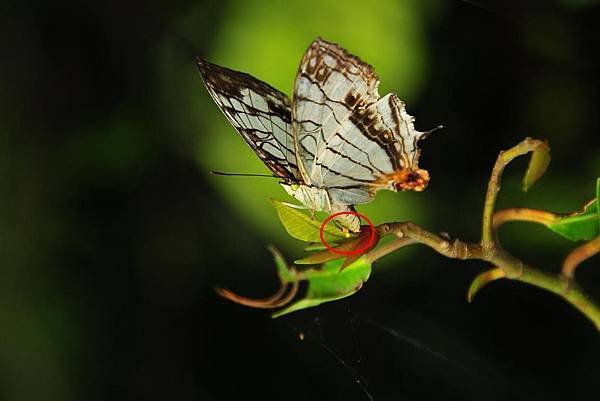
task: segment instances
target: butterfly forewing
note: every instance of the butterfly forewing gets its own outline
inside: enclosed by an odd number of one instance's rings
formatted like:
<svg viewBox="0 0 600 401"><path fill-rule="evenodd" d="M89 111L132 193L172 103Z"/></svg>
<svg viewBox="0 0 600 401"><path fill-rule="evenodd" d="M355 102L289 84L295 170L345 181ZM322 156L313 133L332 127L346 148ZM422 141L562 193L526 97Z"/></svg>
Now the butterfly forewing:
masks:
<svg viewBox="0 0 600 401"><path fill-rule="evenodd" d="M249 75L212 64L198 58L197 64L206 86L211 96L231 123L275 175L287 181L297 182L299 178L292 132L290 101L286 95L267 84Z"/></svg>

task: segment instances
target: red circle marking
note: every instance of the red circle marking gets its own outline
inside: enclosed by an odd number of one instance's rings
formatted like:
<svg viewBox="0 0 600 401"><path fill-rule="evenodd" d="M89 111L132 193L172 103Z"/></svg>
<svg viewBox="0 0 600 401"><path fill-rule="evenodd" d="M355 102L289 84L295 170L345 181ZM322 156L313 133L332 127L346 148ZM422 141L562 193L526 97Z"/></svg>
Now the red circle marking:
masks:
<svg viewBox="0 0 600 401"><path fill-rule="evenodd" d="M375 240L376 234L375 226L366 216L353 211L347 211L343 212L339 212L332 214L325 219L321 225L320 230L320 239L324 246L329 250L334 253L345 255L356 255L361 254L370 248L373 244ZM344 251L338 250L332 247L325 241L324 236L324 229L327 223L336 217L341 215L351 215L356 216L363 219L368 223L371 233L368 241L366 245L358 249L350 251Z"/></svg>

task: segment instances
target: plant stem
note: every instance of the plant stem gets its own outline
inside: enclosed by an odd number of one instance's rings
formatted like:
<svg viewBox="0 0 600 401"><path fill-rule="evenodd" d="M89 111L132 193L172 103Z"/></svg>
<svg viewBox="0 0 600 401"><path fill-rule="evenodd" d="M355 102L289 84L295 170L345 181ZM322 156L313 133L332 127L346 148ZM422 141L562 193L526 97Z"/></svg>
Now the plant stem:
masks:
<svg viewBox="0 0 600 401"><path fill-rule="evenodd" d="M556 220L559 216L548 211L522 208L505 209L494 214L497 197L500 190L500 181L505 167L515 158L533 151L541 145L548 146L542 141L527 138L507 151L500 152L492 171L488 185L484 206L482 230L482 237L479 244L469 243L456 239L452 241L425 230L411 222L387 223L377 227L382 235L395 234L400 240L389 244L385 249L372 251L368 257L373 261L414 241L428 246L446 257L461 259L477 259L489 262L502 271L491 273L490 279L502 277L527 283L549 291L561 297L576 308L593 322L600 332L600 309L584 292L572 278L573 272L580 262L600 251L600 237L575 250L567 259L563 268L564 275L554 275L529 266L502 248L495 235L496 229L506 221L515 220L528 221L546 225Z"/></svg>
<svg viewBox="0 0 600 401"><path fill-rule="evenodd" d="M389 254L394 252L403 247L418 243L414 240L409 238L397 238L392 241L376 248L367 253L366 257L369 262L373 262ZM384 227L387 229L387 226Z"/></svg>
<svg viewBox="0 0 600 401"><path fill-rule="evenodd" d="M562 216L548 211L528 208L508 208L497 211L493 215L493 222L492 227L495 232L500 226L509 221L524 221L536 223L547 226L555 222Z"/></svg>
<svg viewBox="0 0 600 401"><path fill-rule="evenodd" d="M505 167L514 159L519 156L526 154L534 150L539 146L544 144L543 141L527 138L509 150L500 152L492 171L488 185L484 206L481 244L486 249L494 246L493 221L494 210L498 194L500 190L500 180Z"/></svg>
<svg viewBox="0 0 600 401"><path fill-rule="evenodd" d="M450 241L426 230L411 222L399 222L397 223L387 223L382 226L387 234L394 234L404 241L409 240L426 245L446 257L458 259L474 259L486 261L502 269L506 273L506 278L526 283L549 291L559 296L576 308L593 322L600 332L600 307L594 303L574 281L569 281L559 275L554 275L529 266L499 246L495 245L489 248L485 248L480 244L463 242L457 239ZM373 261L390 252L377 254L377 258L369 257ZM396 243L396 249L408 243Z"/></svg>
<svg viewBox="0 0 600 401"><path fill-rule="evenodd" d="M576 268L584 261L600 252L600 236L576 248L568 255L563 264L562 270L562 274L569 279L573 278Z"/></svg>

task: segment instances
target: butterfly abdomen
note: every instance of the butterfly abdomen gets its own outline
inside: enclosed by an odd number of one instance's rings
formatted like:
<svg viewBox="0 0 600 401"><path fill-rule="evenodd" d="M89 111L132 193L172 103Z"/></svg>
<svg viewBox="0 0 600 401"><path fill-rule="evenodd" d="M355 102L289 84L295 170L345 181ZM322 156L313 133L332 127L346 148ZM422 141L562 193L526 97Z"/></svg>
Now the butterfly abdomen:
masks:
<svg viewBox="0 0 600 401"><path fill-rule="evenodd" d="M394 173L393 178L394 182L394 186L397 191L401 191L412 190L419 192L423 191L427 186L430 179L428 171L423 169L418 169L416 170L402 170Z"/></svg>
<svg viewBox="0 0 600 401"><path fill-rule="evenodd" d="M423 191L427 186L430 179L428 171L423 169L401 169L385 175L374 181L375 187L391 189L397 191L403 191L412 190L418 192Z"/></svg>

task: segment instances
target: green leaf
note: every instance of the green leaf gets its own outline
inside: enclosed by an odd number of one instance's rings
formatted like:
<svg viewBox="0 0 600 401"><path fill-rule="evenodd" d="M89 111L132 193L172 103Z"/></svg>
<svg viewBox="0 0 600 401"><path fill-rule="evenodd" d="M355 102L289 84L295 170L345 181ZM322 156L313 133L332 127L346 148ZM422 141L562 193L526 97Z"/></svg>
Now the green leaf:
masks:
<svg viewBox="0 0 600 401"><path fill-rule="evenodd" d="M321 243L314 243L307 245L304 249L305 252L321 251L327 249L327 247Z"/></svg>
<svg viewBox="0 0 600 401"><path fill-rule="evenodd" d="M583 211L579 212L560 218L554 223L547 225L551 230L568 239L574 241L590 240L600 235L600 228L598 206L598 200L597 198L585 205L585 206Z"/></svg>
<svg viewBox="0 0 600 401"><path fill-rule="evenodd" d="M547 169L551 159L550 154L550 149L548 144L545 142L534 149L527 169L523 179L523 190L526 191L541 178Z"/></svg>
<svg viewBox="0 0 600 401"><path fill-rule="evenodd" d="M278 200L270 199L276 209L279 217L287 232L293 237L300 240L308 242L320 242L320 233L321 222L315 218L311 218L300 210ZM347 238L342 231L333 225L327 225L323 231L324 240L329 243L336 242Z"/></svg>
<svg viewBox="0 0 600 401"><path fill-rule="evenodd" d="M290 269L286 261L279 251L272 245L269 245L268 248L272 254L277 268L278 275L282 283L287 283L297 281L297 277Z"/></svg>
<svg viewBox="0 0 600 401"><path fill-rule="evenodd" d="M472 301L477 293L488 284L491 282L505 277L505 274L503 270L499 268L496 268L489 270L482 273L475 277L468 290L467 297L468 302L472 302Z"/></svg>
<svg viewBox="0 0 600 401"><path fill-rule="evenodd" d="M367 262L366 257L362 257L340 272L340 268L344 260L336 260L328 262L318 269L311 269L297 274L296 279L304 280L308 280L308 288L304 298L273 314L273 318L279 317L300 310L316 306L326 302L337 300L351 295L358 291L369 278L371 270L371 263Z"/></svg>

